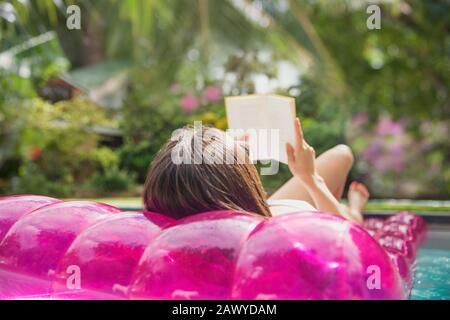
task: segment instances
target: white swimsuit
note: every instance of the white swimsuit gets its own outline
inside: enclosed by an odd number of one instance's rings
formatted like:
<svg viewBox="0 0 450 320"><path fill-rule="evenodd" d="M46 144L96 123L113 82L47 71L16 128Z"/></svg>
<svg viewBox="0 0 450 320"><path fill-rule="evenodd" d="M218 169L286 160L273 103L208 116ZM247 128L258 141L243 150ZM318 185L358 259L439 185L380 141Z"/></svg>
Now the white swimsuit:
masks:
<svg viewBox="0 0 450 320"><path fill-rule="evenodd" d="M317 209L312 206L312 205L305 201L299 200L285 199L282 199L278 200L269 200L267 201L270 207L271 206L278 206L291 207L295 210L299 211L317 211Z"/></svg>

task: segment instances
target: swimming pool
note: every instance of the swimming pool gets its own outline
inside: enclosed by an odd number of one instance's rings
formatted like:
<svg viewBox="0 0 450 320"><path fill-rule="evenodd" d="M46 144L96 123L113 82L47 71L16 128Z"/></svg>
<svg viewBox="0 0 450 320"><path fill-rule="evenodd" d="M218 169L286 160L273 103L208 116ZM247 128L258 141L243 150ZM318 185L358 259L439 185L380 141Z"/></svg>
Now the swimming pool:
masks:
<svg viewBox="0 0 450 320"><path fill-rule="evenodd" d="M417 262L413 288L410 299L414 300L450 300L450 224L446 224L448 219L441 219L440 224L436 218L436 222L428 224L428 231L427 240L419 252Z"/></svg>

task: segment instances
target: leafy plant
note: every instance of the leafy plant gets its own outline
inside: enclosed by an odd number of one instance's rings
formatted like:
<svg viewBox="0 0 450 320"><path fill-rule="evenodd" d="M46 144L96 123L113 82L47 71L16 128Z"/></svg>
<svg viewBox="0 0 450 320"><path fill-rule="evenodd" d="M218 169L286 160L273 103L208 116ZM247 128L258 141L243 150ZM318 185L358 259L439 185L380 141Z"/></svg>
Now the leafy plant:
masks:
<svg viewBox="0 0 450 320"><path fill-rule="evenodd" d="M24 101L22 117L24 124L20 132L19 146L20 166L13 181L13 190L41 193L48 193L55 196L68 196L70 192L74 192L96 172L100 170L106 171L111 168L116 169L118 162L117 156L108 149L98 147L100 137L95 131L96 126L111 123L104 111L85 99L78 98L70 101L65 101L53 104L37 99Z"/></svg>
<svg viewBox="0 0 450 320"><path fill-rule="evenodd" d="M19 176L14 177L11 182L11 185L7 193L16 194L35 194L52 196L57 197L68 197L72 196L75 188L74 182L69 172L64 172L61 176L56 179L51 179L43 172L38 164L31 162L26 162L20 169Z"/></svg>
<svg viewBox="0 0 450 320"><path fill-rule="evenodd" d="M135 184L135 175L129 173L116 167L113 167L103 172L95 172L91 179L87 183L88 188L91 188L95 191L108 194L119 191L125 191L131 189Z"/></svg>

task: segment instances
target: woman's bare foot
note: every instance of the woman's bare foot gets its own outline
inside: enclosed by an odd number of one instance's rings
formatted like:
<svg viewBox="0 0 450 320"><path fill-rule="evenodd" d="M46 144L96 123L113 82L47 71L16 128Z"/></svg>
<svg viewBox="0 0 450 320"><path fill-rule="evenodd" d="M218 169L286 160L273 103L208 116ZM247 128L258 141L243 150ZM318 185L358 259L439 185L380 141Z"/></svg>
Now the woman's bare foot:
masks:
<svg viewBox="0 0 450 320"><path fill-rule="evenodd" d="M348 193L349 208L350 208L352 215L358 215L358 220L362 220L362 215L365 208L367 204L370 194L367 188L364 184L354 181L353 181L350 186Z"/></svg>

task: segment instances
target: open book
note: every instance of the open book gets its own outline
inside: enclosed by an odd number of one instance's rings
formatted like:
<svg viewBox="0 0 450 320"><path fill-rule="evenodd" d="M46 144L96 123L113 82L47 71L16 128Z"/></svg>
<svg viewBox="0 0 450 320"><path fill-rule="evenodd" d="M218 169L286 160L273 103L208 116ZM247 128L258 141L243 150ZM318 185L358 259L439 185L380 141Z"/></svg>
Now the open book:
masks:
<svg viewBox="0 0 450 320"><path fill-rule="evenodd" d="M226 97L225 102L229 128L232 132L242 131L247 134L250 148L250 152L252 160L276 160L287 164L286 142L290 142L294 147L295 143L294 121L295 119L295 98L273 95L249 95L245 96Z"/></svg>

